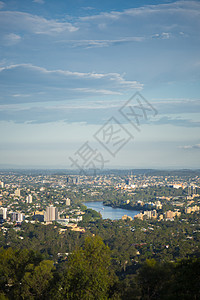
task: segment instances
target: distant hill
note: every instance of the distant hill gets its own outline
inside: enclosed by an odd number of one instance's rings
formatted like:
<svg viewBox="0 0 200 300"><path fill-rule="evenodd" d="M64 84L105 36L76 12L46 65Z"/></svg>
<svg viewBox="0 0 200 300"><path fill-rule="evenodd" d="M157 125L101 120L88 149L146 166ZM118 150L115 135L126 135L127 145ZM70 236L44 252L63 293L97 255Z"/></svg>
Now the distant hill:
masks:
<svg viewBox="0 0 200 300"><path fill-rule="evenodd" d="M110 174L122 176L139 175L163 176L200 176L200 169L192 170L194 169L184 169L170 170L148 169L104 169L106 170L97 171L96 174L99 175L112 175ZM4 166L0 165L0 173L8 173L36 175L46 174L49 175L80 175L79 170L63 169L49 169L31 168L27 169L19 168L11 168ZM90 169L92 170L87 170L87 174L91 176L94 174L94 170Z"/></svg>

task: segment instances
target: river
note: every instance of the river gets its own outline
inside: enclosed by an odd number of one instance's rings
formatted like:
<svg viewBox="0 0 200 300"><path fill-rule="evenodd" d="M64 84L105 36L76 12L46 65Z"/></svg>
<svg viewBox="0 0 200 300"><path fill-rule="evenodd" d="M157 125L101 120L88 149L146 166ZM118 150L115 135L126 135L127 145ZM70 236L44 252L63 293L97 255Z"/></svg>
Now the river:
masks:
<svg viewBox="0 0 200 300"><path fill-rule="evenodd" d="M103 219L105 219L118 220L122 218L122 216L126 215L132 217L133 219L135 215L139 213L139 211L123 209L119 208L113 208L109 206L104 206L102 201L99 202L84 202L83 204L89 208L101 213Z"/></svg>

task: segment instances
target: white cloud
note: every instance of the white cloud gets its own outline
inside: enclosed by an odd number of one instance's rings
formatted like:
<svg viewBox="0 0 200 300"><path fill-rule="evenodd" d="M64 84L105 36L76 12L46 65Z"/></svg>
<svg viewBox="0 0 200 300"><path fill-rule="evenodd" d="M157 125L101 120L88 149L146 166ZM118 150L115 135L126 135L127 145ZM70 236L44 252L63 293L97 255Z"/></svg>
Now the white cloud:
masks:
<svg viewBox="0 0 200 300"><path fill-rule="evenodd" d="M7 31L11 32L15 31L49 35L63 37L67 39L61 41L69 44L73 47L98 48L103 47L107 47L124 43L141 42L145 40L153 38L162 39L169 39L172 37L186 37L185 31L189 28L193 30L199 27L196 25L191 27L191 22L195 22L199 23L200 9L200 3L193 1L179 1L172 3L153 5L148 5L137 8L132 8L121 11L114 11L92 15L75 19L68 17L67 21L54 19L49 19L28 13L16 11L0 11L0 25L1 31ZM77 32L73 35L77 40L70 39L66 33L72 33ZM102 31L106 31L105 38L98 34ZM34 0L34 2L43 3L43 0Z"/></svg>
<svg viewBox="0 0 200 300"><path fill-rule="evenodd" d="M200 122L198 121L193 120L186 118L188 119L181 118L183 117L179 117L173 118L168 116L164 116L158 119L153 122L156 125L170 125L175 126L192 128L196 127L200 127ZM159 113L161 112L158 109Z"/></svg>
<svg viewBox="0 0 200 300"><path fill-rule="evenodd" d="M102 97L104 100L106 96L110 96L110 100L115 96L120 96L133 91L134 90L140 90L143 88L143 84L135 80L127 80L124 74L114 73L81 72L71 71L64 69L56 69L54 70L30 64L12 64L14 65L0 66L0 79L2 91L0 99L0 104L26 103L56 101L67 101L75 99L85 99L88 97ZM5 78L9 78L9 91L7 88L7 83ZM39 93L41 92L46 94Z"/></svg>
<svg viewBox="0 0 200 300"><path fill-rule="evenodd" d="M200 15L200 3L197 1L176 1L176 2L165 4L152 5L148 5L142 6L138 8L134 8L126 9L120 12L121 11L114 11L102 13L95 15L90 16L82 17L80 19L85 21L94 20L98 20L102 19L109 20L118 20L123 17L132 16L130 17L137 16L145 16L157 14L160 14L164 12L173 13L177 13L189 15L194 17Z"/></svg>
<svg viewBox="0 0 200 300"><path fill-rule="evenodd" d="M143 88L143 84L136 81L129 81L125 80L123 76L121 74L117 73L109 73L83 72L71 72L73 71L59 69L55 70L48 70L48 69L30 64L14 64L16 65L11 65L3 67L0 68L0 72L6 71L7 70L18 69L34 71L45 74L55 74L67 77L89 79L99 80L103 79L109 82L112 82L111 85L117 84L123 87L137 89L141 89Z"/></svg>
<svg viewBox="0 0 200 300"><path fill-rule="evenodd" d="M41 4L44 4L45 3L44 0L33 0L33 2Z"/></svg>
<svg viewBox="0 0 200 300"><path fill-rule="evenodd" d="M73 47L78 47L93 48L108 47L114 45L128 43L137 42L141 42L145 40L145 38L141 36L134 36L132 37L128 37L116 39L94 39L92 40L88 39L82 40L83 39L77 40L61 40L57 42L60 43L65 43L69 44Z"/></svg>
<svg viewBox="0 0 200 300"><path fill-rule="evenodd" d="M82 7L83 10L90 10L88 11L93 10L96 8L92 7L88 6L89 7Z"/></svg>
<svg viewBox="0 0 200 300"><path fill-rule="evenodd" d="M161 34L162 39L169 39L170 37L170 33L164 32Z"/></svg>
<svg viewBox="0 0 200 300"><path fill-rule="evenodd" d="M196 144L194 145L187 145L177 147L179 148L187 150L198 149L200 149L200 144Z"/></svg>
<svg viewBox="0 0 200 300"><path fill-rule="evenodd" d="M169 39L172 35L172 34L168 32L164 32L159 34L158 33L153 35L152 38L161 39Z"/></svg>
<svg viewBox="0 0 200 300"><path fill-rule="evenodd" d="M131 34L145 37L147 39L152 37L165 40L172 38L181 38L191 37L195 34L198 38L199 34L198 29L200 25L200 2L196 1L178 1L171 3L165 3L141 6L137 8L131 8L120 11L103 12L103 13L80 17L77 23L81 30L82 31L89 28L92 32L96 29L96 32L105 32L107 38L109 32L113 40L117 40L120 34L121 37Z"/></svg>
<svg viewBox="0 0 200 300"><path fill-rule="evenodd" d="M14 11L0 11L0 26L1 28L5 28L8 30L14 30L30 32L37 34L43 34L50 35L62 33L67 31L68 32L73 32L78 30L78 27L75 26L68 22L60 22L56 20L53 19L49 20L45 18L35 15L29 14L29 13Z"/></svg>
<svg viewBox="0 0 200 300"><path fill-rule="evenodd" d="M20 43L21 37L22 36L12 33L5 35L3 39L4 44L8 46L14 45L18 43L19 41Z"/></svg>
<svg viewBox="0 0 200 300"><path fill-rule="evenodd" d="M115 91L108 90L102 89L98 89L82 88L78 88L74 89L74 90L86 93L94 93L106 95L122 95L122 93Z"/></svg>
<svg viewBox="0 0 200 300"><path fill-rule="evenodd" d="M16 97L21 97L19 98L24 97L27 98L25 97L30 97L32 95L28 94L14 94L11 96Z"/></svg>

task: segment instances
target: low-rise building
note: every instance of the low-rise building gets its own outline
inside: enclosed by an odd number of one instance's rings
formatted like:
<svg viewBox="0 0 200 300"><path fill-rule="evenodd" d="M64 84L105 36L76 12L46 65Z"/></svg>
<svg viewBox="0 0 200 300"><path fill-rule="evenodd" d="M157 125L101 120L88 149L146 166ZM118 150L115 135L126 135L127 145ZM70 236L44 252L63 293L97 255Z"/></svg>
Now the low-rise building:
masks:
<svg viewBox="0 0 200 300"><path fill-rule="evenodd" d="M132 222L132 217L125 215L123 217L122 215L122 220L131 220Z"/></svg>

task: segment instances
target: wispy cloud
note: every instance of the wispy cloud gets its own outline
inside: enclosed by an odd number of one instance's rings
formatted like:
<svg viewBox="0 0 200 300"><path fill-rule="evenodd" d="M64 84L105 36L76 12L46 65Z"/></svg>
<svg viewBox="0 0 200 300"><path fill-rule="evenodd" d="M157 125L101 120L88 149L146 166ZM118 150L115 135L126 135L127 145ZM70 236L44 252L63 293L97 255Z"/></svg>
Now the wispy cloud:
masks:
<svg viewBox="0 0 200 300"><path fill-rule="evenodd" d="M5 35L2 40L2 42L5 44L3 45L10 46L14 45L20 42L21 40L21 36L17 34L13 33L12 33Z"/></svg>
<svg viewBox="0 0 200 300"><path fill-rule="evenodd" d="M132 37L128 37L116 39L106 39L108 40L99 39L87 40L89 39L82 40L84 39L70 40L69 39L63 40L59 40L58 43L66 43L73 47L78 47L93 48L104 47L108 47L114 45L118 45L127 43L140 42L144 41L147 38L140 36L136 36Z"/></svg>
<svg viewBox="0 0 200 300"><path fill-rule="evenodd" d="M89 10L87 11L95 10L95 8L90 6L86 6L88 7L82 7L83 10Z"/></svg>
<svg viewBox="0 0 200 300"><path fill-rule="evenodd" d="M41 4L44 4L46 2L43 0L33 0L33 2Z"/></svg>
<svg viewBox="0 0 200 300"><path fill-rule="evenodd" d="M112 38L117 40L119 36L124 37L131 27L132 36L141 36L147 39L152 38L160 40L168 40L172 38L184 38L188 37L188 33L198 35L198 29L200 25L200 1L175 1L177 2L154 4L156 5L146 5L135 8L131 8L120 11L100 12L102 13L81 17L80 17L77 23L82 28L90 29L91 31L102 32L111 33Z"/></svg>
<svg viewBox="0 0 200 300"><path fill-rule="evenodd" d="M163 40L167 40L172 38L176 38L180 36L187 36L184 34L179 33L173 34L170 32L162 32L160 33L156 33L151 35L135 36L123 37L115 39L78 39L76 40L64 39L56 41L56 43L62 43L66 44L71 47L75 47L92 48L98 48L114 46L121 45L129 43L133 43L144 42L152 39L159 40L157 39Z"/></svg>
<svg viewBox="0 0 200 300"><path fill-rule="evenodd" d="M0 72L4 72L9 70L13 70L17 69L26 70L37 72L43 74L55 74L70 77L78 78L95 79L95 80L100 79L108 79L109 81L116 82L121 85L128 86L134 88L142 88L143 84L140 83L136 81L129 81L125 80L123 76L118 73L106 73L86 72L71 72L73 71L59 69L55 70L49 70L43 67L36 66L31 64L14 64L16 65L11 65L3 67L0 68Z"/></svg>
<svg viewBox="0 0 200 300"><path fill-rule="evenodd" d="M83 88L76 88L72 90L77 91L78 91L86 93L94 93L106 95L122 95L122 93L115 91L107 90L103 89L99 89Z"/></svg>
<svg viewBox="0 0 200 300"><path fill-rule="evenodd" d="M82 17L80 19L85 21L92 20L106 19L109 20L117 20L123 17L132 16L130 17L136 16L134 17L141 16L146 16L150 15L151 16L156 14L160 14L164 12L173 13L177 13L189 15L199 15L200 3L197 1L177 1L175 2L162 4L152 5L146 5L135 8L126 9L122 11L103 12L97 15Z"/></svg>
<svg viewBox="0 0 200 300"><path fill-rule="evenodd" d="M29 97L32 95L28 94L14 94L11 96L16 97L17 97L21 98L26 97L24 98Z"/></svg>
<svg viewBox="0 0 200 300"><path fill-rule="evenodd" d="M99 90L84 88L76 89L77 88L71 90L76 97L80 93L84 100L84 94L86 95L85 100L81 101L77 99L66 101L60 101L52 103L50 97L50 93L45 93L45 99L48 99L48 103L44 107L44 102L36 103L29 98L36 99L39 97L39 93L33 95L25 94L16 94L12 95L14 99L20 101L14 101L15 104L6 104L0 105L0 120L11 121L18 123L48 123L62 121L69 123L77 122L78 123L83 122L89 124L100 124L113 115L117 115L120 107L124 106L124 101L115 97L112 99L111 95L118 96L117 92L106 90ZM178 117L174 118L172 115L162 117L159 111L159 115L155 118L151 120L151 126L163 125L179 127L190 128L200 128L200 122L189 118ZM90 101L87 95L106 95L111 97L94 101L94 96ZM148 122L141 115L140 122L142 124L147 124ZM124 123L126 121L121 117L120 122ZM59 96L55 97L53 93L53 99L59 99ZM152 103L154 107L158 108L156 103Z"/></svg>
<svg viewBox="0 0 200 300"><path fill-rule="evenodd" d="M28 13L15 11L0 11L0 27L6 29L7 31L10 30L17 30L34 33L35 34L41 34L52 35L61 33L66 32L73 32L78 30L78 27L75 26L68 22L63 22L52 19L49 20L43 17L42 17Z"/></svg>
<svg viewBox="0 0 200 300"><path fill-rule="evenodd" d="M156 106L159 112L159 114L187 114L200 113L200 99L161 99L157 101L154 100L153 102Z"/></svg>
<svg viewBox="0 0 200 300"><path fill-rule="evenodd" d="M157 33L153 35L152 34L152 38L161 39L169 39L171 37L171 33L167 32L161 32L163 33L158 34L160 33Z"/></svg>
<svg viewBox="0 0 200 300"><path fill-rule="evenodd" d="M113 112L113 107L106 106L106 108L100 106L94 107L86 105L81 107L68 107L62 106L42 107L22 108L18 107L10 108L0 108L0 121L11 121L15 123L22 123L37 124L57 122L74 123L96 124L100 124L110 117Z"/></svg>
<svg viewBox="0 0 200 300"><path fill-rule="evenodd" d="M200 121L196 121L188 119L184 119L180 117L181 118L173 118L166 116L154 121L152 121L153 124L158 125L168 125L184 127L200 127Z"/></svg>
<svg viewBox="0 0 200 300"><path fill-rule="evenodd" d="M64 42L73 47L96 48L107 47L129 43L140 42L153 39L168 40L173 37L185 37L189 35L183 33L189 28L196 31L200 22L200 4L196 1L177 1L177 2L154 5L148 5L135 8L126 9L122 11L103 12L99 14L95 14L78 18L68 17L67 21L54 19L48 19L40 16L25 12L15 11L0 11L0 31L8 34L11 32L26 32L30 34L45 35L50 35L54 37L54 42ZM84 9L92 11L94 7L85 7ZM33 1L42 4L44 0L35 0ZM190 26L194 21L196 26ZM104 30L106 34L102 37Z"/></svg>
<svg viewBox="0 0 200 300"><path fill-rule="evenodd" d="M14 65L0 66L0 78L1 82L2 96L0 100L1 104L12 103L18 101L24 102L28 101L32 102L41 101L39 102L47 101L64 100L78 98L83 98L88 96L107 95L113 96L116 95L121 95L125 92L137 89L140 90L143 88L143 84L137 81L131 80L127 80L124 75L117 73L78 72L61 69L53 70L30 64L12 64ZM37 90L37 97L26 97L23 95L30 95L36 92ZM9 76L9 89L6 88L8 84L7 79Z"/></svg>
<svg viewBox="0 0 200 300"><path fill-rule="evenodd" d="M196 144L194 145L186 145L180 146L177 148L188 150L192 150L196 149L200 150L200 144Z"/></svg>

